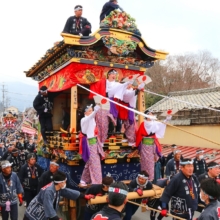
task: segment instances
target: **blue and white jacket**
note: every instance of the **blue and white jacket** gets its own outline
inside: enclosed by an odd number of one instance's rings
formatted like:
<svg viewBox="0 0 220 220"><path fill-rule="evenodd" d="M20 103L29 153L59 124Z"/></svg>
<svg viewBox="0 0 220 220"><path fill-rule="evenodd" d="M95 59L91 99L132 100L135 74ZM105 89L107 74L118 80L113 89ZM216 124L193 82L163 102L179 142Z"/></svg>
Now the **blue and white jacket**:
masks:
<svg viewBox="0 0 220 220"><path fill-rule="evenodd" d="M17 194L23 194L23 189L19 179L16 173L12 172L10 179L10 181L9 185L5 182L7 182L1 172L0 177L0 206L6 207L5 203L8 201L12 202L11 203L11 205L16 204L18 200L17 199Z"/></svg>
<svg viewBox="0 0 220 220"><path fill-rule="evenodd" d="M57 216L57 212L58 206L60 200L60 196L67 198L71 200L75 200L80 196L80 192L71 189L65 188L58 191L55 190L55 186L53 182L52 182L42 188L41 189L37 196L33 199L29 205L26 210L25 215L29 220L47 220L48 218L52 218L56 216ZM56 204L54 204L55 200L56 198Z"/></svg>

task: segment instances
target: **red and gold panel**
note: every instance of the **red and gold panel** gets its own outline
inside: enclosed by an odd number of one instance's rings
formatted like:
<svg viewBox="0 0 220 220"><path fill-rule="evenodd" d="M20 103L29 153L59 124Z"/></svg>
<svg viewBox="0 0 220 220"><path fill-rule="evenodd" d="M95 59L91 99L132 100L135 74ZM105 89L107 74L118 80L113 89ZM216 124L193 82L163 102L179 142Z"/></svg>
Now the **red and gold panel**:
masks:
<svg viewBox="0 0 220 220"><path fill-rule="evenodd" d="M70 64L48 78L41 82L39 84L40 87L44 85L47 86L49 91L52 92L62 91L71 88L77 84L90 84L98 81L101 79L106 78L107 72L111 69L113 68L117 70L118 72L118 76L117 80L119 81L123 78L131 75L138 74L142 75L145 73L142 71L133 70L114 68L114 67L107 67L94 65L90 64L74 63L70 63Z"/></svg>

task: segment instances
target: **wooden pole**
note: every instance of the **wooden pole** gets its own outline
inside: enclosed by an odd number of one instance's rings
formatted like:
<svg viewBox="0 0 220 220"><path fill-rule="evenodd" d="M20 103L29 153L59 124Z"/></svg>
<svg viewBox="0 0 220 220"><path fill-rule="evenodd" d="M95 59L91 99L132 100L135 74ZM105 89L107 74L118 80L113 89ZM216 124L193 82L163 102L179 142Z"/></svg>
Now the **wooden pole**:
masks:
<svg viewBox="0 0 220 220"><path fill-rule="evenodd" d="M205 205L201 204L198 204L198 208L199 207L205 208Z"/></svg>
<svg viewBox="0 0 220 220"><path fill-rule="evenodd" d="M71 220L76 220L77 219L76 212L76 201L72 200L70 200L70 205L69 203L70 209L70 213L69 211L70 217Z"/></svg>
<svg viewBox="0 0 220 220"><path fill-rule="evenodd" d="M129 200L134 199L146 198L151 197L158 196L159 198L162 194L164 189L159 187L155 187L151 190L145 190L143 191L143 195L141 196L138 195L137 192L129 192L127 196L127 197ZM93 199L91 199L87 202L91 205L92 204L97 204L106 203L107 195L103 195L105 196L97 196Z"/></svg>
<svg viewBox="0 0 220 220"><path fill-rule="evenodd" d="M133 202L128 200L127 202L141 207L147 208L149 210L155 211L160 213L162 211L153 208L147 207L143 205ZM169 213L167 213L167 216L169 216L175 219L181 220L185 220L185 219L178 217Z"/></svg>
<svg viewBox="0 0 220 220"><path fill-rule="evenodd" d="M78 102L77 97L77 86L73 86L71 89L71 109L70 114L71 112L70 119L70 131L74 130L73 129L73 127L76 132L76 127L77 119L76 121L77 115Z"/></svg>
<svg viewBox="0 0 220 220"><path fill-rule="evenodd" d="M140 91L138 95L138 111L143 112L146 110L145 103L145 95L144 91ZM142 115L139 115L138 117L138 121L139 127L142 122L143 122L144 118Z"/></svg>

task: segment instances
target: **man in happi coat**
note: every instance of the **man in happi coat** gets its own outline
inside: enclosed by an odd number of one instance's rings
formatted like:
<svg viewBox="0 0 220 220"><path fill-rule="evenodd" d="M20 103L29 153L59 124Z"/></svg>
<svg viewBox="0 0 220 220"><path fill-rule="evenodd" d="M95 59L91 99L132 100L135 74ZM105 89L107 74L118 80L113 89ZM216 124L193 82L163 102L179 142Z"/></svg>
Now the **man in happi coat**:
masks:
<svg viewBox="0 0 220 220"><path fill-rule="evenodd" d="M180 165L181 155L181 151L179 150L175 150L174 153L174 158L170 159L166 166L166 172L165 170L166 176L168 176L178 173L180 170Z"/></svg>
<svg viewBox="0 0 220 220"><path fill-rule="evenodd" d="M39 178L42 174L44 172L42 168L37 164L36 155L32 153L33 154L28 154L27 159L27 163L22 166L18 174L18 176L22 184L24 190L25 196L26 204L27 208L28 206L31 201L37 194L38 185L39 181Z"/></svg>
<svg viewBox="0 0 220 220"><path fill-rule="evenodd" d="M142 122L137 132L136 139L136 145L139 149L140 155L140 160L141 170L145 170L148 172L149 176L149 180L153 181L154 177L154 169L155 163L157 156L161 156L161 151L162 151L158 138L163 138L166 129L166 125L160 122L158 122L154 120L155 118L149 110L147 110L144 112L148 117L149 118L145 118L144 122ZM164 121L170 120L172 116L167 116L167 119Z"/></svg>
<svg viewBox="0 0 220 220"><path fill-rule="evenodd" d="M193 173L193 161L189 158L184 158L184 159L180 161L180 164L181 168L180 172L173 177L166 187L163 193L161 198L162 208L161 215L166 217L167 213L167 206L170 200L171 200L171 205L170 212L171 214L184 219L191 220L193 219L194 212L196 211L198 204L199 187L199 183L197 178Z"/></svg>
<svg viewBox="0 0 220 220"><path fill-rule="evenodd" d="M202 174L207 170L207 167L206 162L204 158L204 151L200 149L201 150L197 150L196 152L196 156L194 160L194 172L197 177Z"/></svg>
<svg viewBox="0 0 220 220"><path fill-rule="evenodd" d="M104 158L105 156L103 149L100 144L97 138L97 131L96 127L95 116L100 108L100 106L96 105L93 112L92 104L91 106L87 106L84 113L85 115L86 116L81 119L81 124L80 145L80 152L82 155L83 160L86 162L81 178L81 182L80 180L81 185L94 184L101 184L102 182L102 174L100 158Z"/></svg>
<svg viewBox="0 0 220 220"><path fill-rule="evenodd" d="M94 216L90 219L93 220L102 220L100 219L107 220L121 220L122 218L122 213L124 209L127 202L127 199L128 189L127 185L122 182L116 182L111 184L108 190L108 195L107 199L108 205L103 207L102 210L93 215Z"/></svg>
<svg viewBox="0 0 220 220"><path fill-rule="evenodd" d="M208 163L207 167L207 171L206 171L198 177L200 184L202 180L207 178L211 178L215 179L219 178L220 171L219 167L220 169L220 165L217 163L213 161L209 163Z"/></svg>
<svg viewBox="0 0 220 220"><path fill-rule="evenodd" d="M117 72L115 69L112 69L108 71L107 75L107 79L102 79L99 81L90 85L90 90L110 99L113 100L114 98L118 100L123 100L123 96L126 91L127 87L131 82L127 82L122 84L118 82L116 82ZM96 116L96 120L98 131L99 138L102 146L104 146L104 143L108 136L108 132L109 120L110 118L116 126L116 122L115 120L118 116L118 111L115 104L110 102L110 112L109 110L101 109L97 112ZM90 98L92 98L96 94L90 93Z"/></svg>
<svg viewBox="0 0 220 220"><path fill-rule="evenodd" d="M136 139L135 120L135 116L134 112L130 111L131 110L126 109L121 106L116 105L116 107L118 111L118 119L122 120L124 125L125 132L124 133L127 139L129 147L130 146L134 146L135 144ZM132 88L132 84L129 84L123 96L123 100L118 102L122 105L130 108L135 109L136 107L137 96L140 90L143 89L145 84L143 83L141 83L136 90Z"/></svg>
<svg viewBox="0 0 220 220"><path fill-rule="evenodd" d="M59 167L59 165L56 159L52 159L50 162L49 170L45 171L41 176L39 179L38 187L38 191L40 191L41 188L50 183L53 181L53 177L56 172L58 171Z"/></svg>
<svg viewBox="0 0 220 220"><path fill-rule="evenodd" d="M176 144L172 144L171 147L171 152L167 155L166 162L167 163L168 163L170 159L174 158L174 151L177 150L177 145Z"/></svg>
<svg viewBox="0 0 220 220"><path fill-rule="evenodd" d="M52 93L48 92L48 88L45 86L41 86L41 87L38 94L35 98L33 102L33 106L36 111L37 111L37 115L39 116L39 120L41 127L41 133L45 144L47 144L47 143L46 131L49 132L53 130L52 118L53 100Z"/></svg>
<svg viewBox="0 0 220 220"><path fill-rule="evenodd" d="M200 199L205 203L205 207L203 211L199 217L195 220L219 220L220 218L220 203L218 199L220 196L220 183L218 178L217 180L213 179L210 178L205 180L201 183Z"/></svg>
<svg viewBox="0 0 220 220"><path fill-rule="evenodd" d="M67 33L75 35L85 36L89 36L89 35L91 32L91 25L89 21L86 18L82 17L83 8L81 5L77 5L74 7L74 11L75 15L68 18L68 20L67 20L64 28L63 33Z"/></svg>
<svg viewBox="0 0 220 220"><path fill-rule="evenodd" d="M106 2L103 7L100 15L100 22L113 11L117 9L120 9L122 11L124 10L118 5L118 1L116 0L109 0L109 2Z"/></svg>
<svg viewBox="0 0 220 220"><path fill-rule="evenodd" d="M13 220L17 220L18 218L18 199L19 201L19 205L21 206L23 202L22 196L23 192L23 189L19 179L16 173L12 171L12 167L11 169L12 164L9 161L5 160L1 162L1 165L2 173L0 173L0 204L2 216L2 220L8 220L10 214L10 219Z"/></svg>
<svg viewBox="0 0 220 220"><path fill-rule="evenodd" d="M87 200L88 200L95 197L92 195L85 195L81 193L78 191L67 188L66 187L66 175L65 173L61 171L57 171L54 175L53 180L54 181L50 183L42 188L35 198L33 199L27 208L25 212L25 215L23 220L60 220L60 219L57 214L57 210L59 206L60 197L63 197L71 200L75 200L79 198L83 198Z"/></svg>
<svg viewBox="0 0 220 220"><path fill-rule="evenodd" d="M109 174L107 176L103 178L102 183L103 184L94 184L89 187L86 191L85 193L86 195L88 194L96 196L101 196L108 195L108 191L109 187L114 181L114 179L110 176L108 176ZM85 209L84 212L84 220L90 220L93 215L99 211L105 206L106 206L106 203L98 204L92 204L86 203Z"/></svg>
<svg viewBox="0 0 220 220"><path fill-rule="evenodd" d="M204 171L204 173L199 175L199 177L197 176L200 183L201 184L204 179L209 179L207 178L215 179L219 179L220 169L219 170L220 166L218 163L217 163L213 161L209 163L208 163L207 167L207 171ZM197 211L200 212L204 211L203 210L203 207L199 206L198 207ZM203 201L199 198L199 204L205 205ZM219 199L220 201L220 198Z"/></svg>
<svg viewBox="0 0 220 220"><path fill-rule="evenodd" d="M136 193L140 196L143 196L143 191L146 190L151 190L153 187L152 183L149 181L148 180L149 176L147 172L145 171L140 171L137 177L129 183L128 188L129 186L129 192L138 192ZM125 213L126 213L123 219L124 220L131 220L133 215L134 215L139 207L136 205L129 203L127 203L125 209ZM148 202L148 198L143 198L145 199L139 198L136 199L132 201L139 204L141 204L142 203L146 205Z"/></svg>

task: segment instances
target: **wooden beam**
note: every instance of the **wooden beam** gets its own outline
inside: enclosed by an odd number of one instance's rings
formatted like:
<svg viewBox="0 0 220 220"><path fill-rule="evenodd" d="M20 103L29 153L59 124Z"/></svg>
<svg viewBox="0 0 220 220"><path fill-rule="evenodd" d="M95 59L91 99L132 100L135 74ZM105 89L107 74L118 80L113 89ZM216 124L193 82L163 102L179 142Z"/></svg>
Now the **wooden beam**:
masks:
<svg viewBox="0 0 220 220"><path fill-rule="evenodd" d="M71 132L74 128L74 131L76 131L77 125L77 119L76 121L77 115L78 102L77 97L77 86L73 86L71 89L71 109L70 113L71 111L70 120L70 130Z"/></svg>
<svg viewBox="0 0 220 220"><path fill-rule="evenodd" d="M143 191L143 195L141 196L138 195L137 192L128 192L127 198L130 200L133 199L138 199L143 198L157 196L155 197L160 198L164 190L164 188L159 188L161 187L157 186L154 185L152 190L145 190ZM93 199L88 200L88 204L97 204L106 203L107 199L106 201L107 196L105 195L101 196L97 196Z"/></svg>
<svg viewBox="0 0 220 220"><path fill-rule="evenodd" d="M138 95L138 111L143 112L146 110L145 103L145 93L142 91L140 91ZM138 121L139 127L141 123L142 123L144 119L144 117L140 115L138 117Z"/></svg>
<svg viewBox="0 0 220 220"><path fill-rule="evenodd" d="M77 219L76 212L76 201L72 200L70 200L70 205L69 203L70 207L69 213L70 215L70 219L72 220L76 220Z"/></svg>

